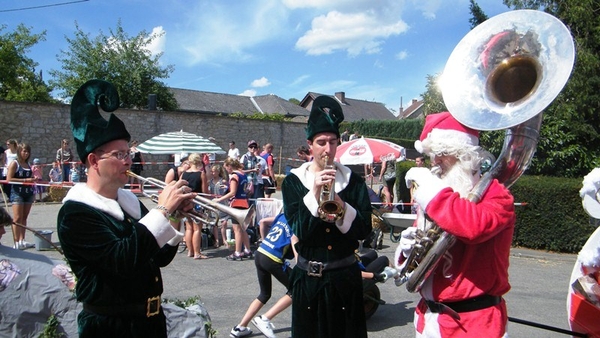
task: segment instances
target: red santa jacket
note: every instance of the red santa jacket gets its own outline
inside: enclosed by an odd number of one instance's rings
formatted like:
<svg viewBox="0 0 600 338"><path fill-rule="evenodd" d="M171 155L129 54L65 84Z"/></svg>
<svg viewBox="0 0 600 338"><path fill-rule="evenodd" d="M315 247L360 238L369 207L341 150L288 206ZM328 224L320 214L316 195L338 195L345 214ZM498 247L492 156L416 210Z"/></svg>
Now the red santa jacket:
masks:
<svg viewBox="0 0 600 338"><path fill-rule="evenodd" d="M495 179L477 204L462 198L449 188L443 190L433 198L427 207L426 213L445 231L457 237L457 241L448 251L446 255L452 261L442 260L432 275L431 283L424 284L430 289L423 290L422 294L425 298L443 302L457 301L484 295L500 296L508 292L510 288L508 280L509 255L515 222L514 199L508 190Z"/></svg>

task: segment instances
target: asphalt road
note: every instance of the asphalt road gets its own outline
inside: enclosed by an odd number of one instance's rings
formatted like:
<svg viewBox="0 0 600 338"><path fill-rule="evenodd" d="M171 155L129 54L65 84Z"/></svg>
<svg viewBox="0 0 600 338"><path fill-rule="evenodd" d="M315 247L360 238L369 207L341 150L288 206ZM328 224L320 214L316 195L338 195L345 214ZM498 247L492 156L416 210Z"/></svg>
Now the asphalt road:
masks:
<svg viewBox="0 0 600 338"><path fill-rule="evenodd" d="M217 337L228 337L230 329L238 323L250 303L258 294L258 284L253 260L235 261L227 261L224 257L229 253L228 248L208 249L203 252L212 258L205 260L193 260L184 253L178 254L170 265L162 270L164 282L164 298L179 299L183 300L198 295L211 316L213 328L218 331ZM576 257L572 254L559 254L515 248L511 250L510 265L510 281L513 289L505 296L508 306L509 316L558 328L568 329L567 311L565 306L569 279ZM414 327L412 321L414 308L419 298L417 294L408 293L404 287L397 287L391 282L379 285L385 305L381 305L377 311L367 322L369 337L414 337ZM61 204L57 203L38 203L33 206L27 225L37 230L55 230L57 214ZM509 322L508 331L511 337L545 338L550 337L568 337L566 335L525 325ZM277 337L290 337L291 315L289 308L273 320ZM378 253L392 258L396 246L386 235L383 249ZM286 290L275 281L273 296L267 307L273 304ZM62 257L56 250L42 251L31 250L61 261ZM12 246L12 236L8 227L7 233L1 240L2 245ZM34 235L28 232L25 238L31 242L35 242ZM52 241L58 242L57 235L53 232ZM146 204L152 208L153 203L144 198ZM261 333L254 333L252 337L262 337Z"/></svg>

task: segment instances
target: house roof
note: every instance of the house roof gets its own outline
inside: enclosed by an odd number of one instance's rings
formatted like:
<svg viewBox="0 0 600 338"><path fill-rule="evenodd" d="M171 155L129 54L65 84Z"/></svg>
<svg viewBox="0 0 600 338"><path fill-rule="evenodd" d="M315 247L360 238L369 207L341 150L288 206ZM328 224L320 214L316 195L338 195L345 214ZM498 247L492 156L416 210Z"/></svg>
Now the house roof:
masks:
<svg viewBox="0 0 600 338"><path fill-rule="evenodd" d="M362 119L367 120L395 120L396 116L391 111L387 109L383 103L346 98L344 92L338 92L334 95L327 95L337 100L341 105L344 115L344 120L348 122L357 121ZM319 96L326 95L313 92L309 92L299 104L310 112L314 99Z"/></svg>
<svg viewBox="0 0 600 338"><path fill-rule="evenodd" d="M417 118L423 115L424 102L423 100L419 100L413 99L411 105L409 106L400 113L399 118L402 119Z"/></svg>
<svg viewBox="0 0 600 338"><path fill-rule="evenodd" d="M225 114L240 113L248 115L252 115L256 113L273 114L281 114L289 116L308 116L309 112L305 109L295 104L273 94L251 97L239 95L209 92L175 88L170 88L179 106L178 111L199 112L217 114Z"/></svg>

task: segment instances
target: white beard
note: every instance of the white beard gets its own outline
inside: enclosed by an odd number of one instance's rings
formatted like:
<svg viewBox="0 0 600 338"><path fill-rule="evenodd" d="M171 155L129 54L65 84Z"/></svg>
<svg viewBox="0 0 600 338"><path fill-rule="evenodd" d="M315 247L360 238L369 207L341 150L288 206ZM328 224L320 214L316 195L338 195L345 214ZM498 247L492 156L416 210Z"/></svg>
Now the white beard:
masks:
<svg viewBox="0 0 600 338"><path fill-rule="evenodd" d="M466 170L457 163L448 171L443 173L441 177L442 181L448 184L454 191L459 193L462 198L465 198L475 185L478 180L477 176L472 174L470 170Z"/></svg>

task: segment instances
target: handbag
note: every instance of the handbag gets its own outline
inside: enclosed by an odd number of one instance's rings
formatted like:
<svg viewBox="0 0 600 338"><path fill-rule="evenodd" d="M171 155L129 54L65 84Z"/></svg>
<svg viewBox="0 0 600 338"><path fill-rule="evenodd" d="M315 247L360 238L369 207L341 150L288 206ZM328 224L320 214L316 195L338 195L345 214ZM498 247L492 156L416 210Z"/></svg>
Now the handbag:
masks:
<svg viewBox="0 0 600 338"><path fill-rule="evenodd" d="M247 209L249 208L249 204L247 199L241 199L233 198L230 203L230 207L240 209Z"/></svg>

